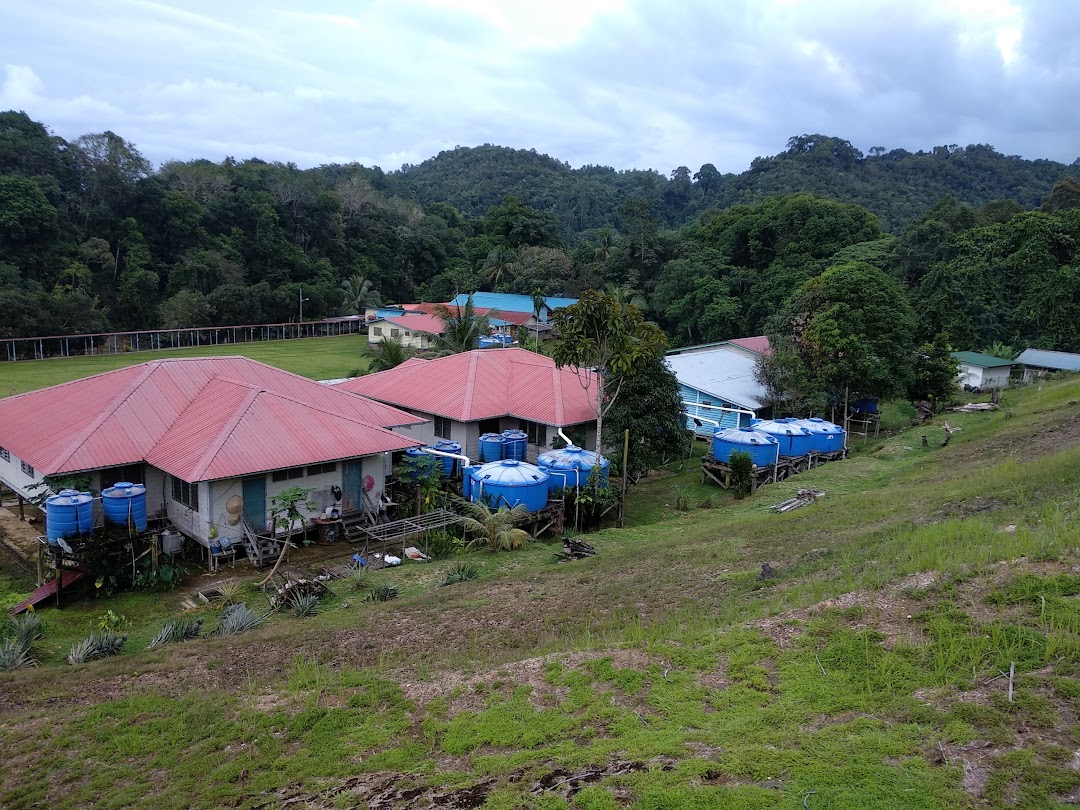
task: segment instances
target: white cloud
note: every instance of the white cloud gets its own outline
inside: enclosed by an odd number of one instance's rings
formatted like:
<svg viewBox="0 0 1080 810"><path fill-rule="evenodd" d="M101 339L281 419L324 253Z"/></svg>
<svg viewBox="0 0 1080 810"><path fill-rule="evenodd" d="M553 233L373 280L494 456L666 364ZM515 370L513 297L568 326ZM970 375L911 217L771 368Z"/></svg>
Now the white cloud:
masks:
<svg viewBox="0 0 1080 810"><path fill-rule="evenodd" d="M237 156L294 161L303 165L355 160L392 169L455 146L489 142L544 151L564 161L662 170L711 162L722 170L739 171L756 155L776 153L793 133L822 132L848 138L864 149L876 144L917 149L943 143L988 142L1007 152L1072 161L1079 127L1080 51L1069 33L1080 24L1080 8L1044 0L916 0L909 3L803 0L664 3L659 0L557 0L531 4L496 0L423 0L358 4L339 0L283 0L274 7L248 0L50 0L7 0L0 8L0 50L6 62L0 107L22 109L66 137L112 128L154 159Z"/></svg>

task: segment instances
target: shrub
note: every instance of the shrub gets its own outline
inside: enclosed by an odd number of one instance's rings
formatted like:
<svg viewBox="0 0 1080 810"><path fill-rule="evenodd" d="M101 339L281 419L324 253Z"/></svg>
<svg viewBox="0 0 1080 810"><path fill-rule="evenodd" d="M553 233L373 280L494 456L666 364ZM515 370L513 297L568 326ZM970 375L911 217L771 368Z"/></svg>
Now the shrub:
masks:
<svg viewBox="0 0 1080 810"><path fill-rule="evenodd" d="M1 635L8 636L21 643L29 650L33 642L44 637L44 624L41 615L33 612L26 612L9 619L8 624Z"/></svg>
<svg viewBox="0 0 1080 810"><path fill-rule="evenodd" d="M448 586L454 584L471 580L476 579L480 569L474 564L466 562L457 562L450 565L447 570L443 580L438 583L440 587Z"/></svg>
<svg viewBox="0 0 1080 810"><path fill-rule="evenodd" d="M167 644L180 642L196 638L200 635L203 619L192 620L172 620L166 623L148 646L149 649Z"/></svg>
<svg viewBox="0 0 1080 810"><path fill-rule="evenodd" d="M304 618L317 615L320 609L318 597L313 594L295 594L290 600L290 608L294 616L300 618Z"/></svg>
<svg viewBox="0 0 1080 810"><path fill-rule="evenodd" d="M266 614L262 615L256 613L244 603L229 605L222 613L214 635L228 636L248 631L261 625L266 620Z"/></svg>
<svg viewBox="0 0 1080 810"><path fill-rule="evenodd" d="M5 672L37 665L36 661L32 655L30 645L17 638L10 638L0 641L0 672Z"/></svg>
<svg viewBox="0 0 1080 810"><path fill-rule="evenodd" d="M753 459L748 452L736 450L730 453L728 461L730 472L730 483L736 497L740 499L751 492L753 481Z"/></svg>
<svg viewBox="0 0 1080 810"><path fill-rule="evenodd" d="M395 585L388 583L378 583L371 591L368 597L369 601L385 602L397 598L399 593L398 589Z"/></svg>
<svg viewBox="0 0 1080 810"><path fill-rule="evenodd" d="M99 632L92 633L86 639L73 645L67 658L68 663L73 665L113 656L118 654L127 639L127 635L118 633L110 629L106 629Z"/></svg>

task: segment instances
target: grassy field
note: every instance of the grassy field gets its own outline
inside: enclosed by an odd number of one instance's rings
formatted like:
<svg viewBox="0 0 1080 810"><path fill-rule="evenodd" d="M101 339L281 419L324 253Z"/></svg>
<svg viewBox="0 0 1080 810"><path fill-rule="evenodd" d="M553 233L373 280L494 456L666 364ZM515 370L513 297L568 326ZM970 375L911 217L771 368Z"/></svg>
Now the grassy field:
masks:
<svg viewBox="0 0 1080 810"><path fill-rule="evenodd" d="M535 543L519 553L467 555L480 568L477 580L438 588L451 560L378 572L368 582L394 582L401 598L378 604L342 581L312 619L277 614L244 636L201 639L145 652L148 641L179 608L180 594L129 594L41 612L47 623L39 668L0 675L0 807L305 807L670 808L853 808L1062 807L1079 796L1080 576L1076 523L1080 513L1080 381L1065 381L1009 392L1000 412L947 416L960 429L943 449L941 422L862 445L850 460L828 465L740 501L700 482L694 460L640 484L628 505L629 527L589 535L599 555L575 563L555 564L552 544ZM89 632L107 608L130 620L126 650L117 657L73 668L62 662L71 643ZM805 486L826 491L817 503L780 516L767 509ZM266 599L249 584L245 601L262 610ZM217 608L199 609L208 631L218 623Z"/></svg>
<svg viewBox="0 0 1080 810"><path fill-rule="evenodd" d="M331 379L345 376L351 371L364 366L365 362L360 353L367 341L364 334L333 337L248 343L211 347L190 347L161 351L135 352L78 357L0 363L0 396L8 396L160 358L175 357L198 357L242 355L314 379Z"/></svg>

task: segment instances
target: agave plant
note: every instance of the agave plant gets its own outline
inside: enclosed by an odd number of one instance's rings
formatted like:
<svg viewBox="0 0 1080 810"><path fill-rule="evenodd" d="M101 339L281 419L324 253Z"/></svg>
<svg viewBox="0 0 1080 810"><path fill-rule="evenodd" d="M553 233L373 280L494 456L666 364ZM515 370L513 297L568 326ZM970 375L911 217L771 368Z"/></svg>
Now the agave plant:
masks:
<svg viewBox="0 0 1080 810"><path fill-rule="evenodd" d="M0 641L0 672L11 671L36 665L37 663L32 654L29 644L23 642L17 638L10 638Z"/></svg>
<svg viewBox="0 0 1080 810"><path fill-rule="evenodd" d="M225 581L216 586L215 592L211 598L212 602L227 606L240 603L243 589L243 584L238 581Z"/></svg>
<svg viewBox="0 0 1080 810"><path fill-rule="evenodd" d="M357 590L363 590L367 589L367 570L361 567L351 568L346 578L354 587Z"/></svg>
<svg viewBox="0 0 1080 810"><path fill-rule="evenodd" d="M244 603L229 605L222 613L215 634L219 636L229 636L256 628L265 621L266 615L257 614Z"/></svg>
<svg viewBox="0 0 1080 810"><path fill-rule="evenodd" d="M475 579L478 575L479 571L478 567L474 564L466 562L457 562L449 566L443 579L438 586L446 586Z"/></svg>
<svg viewBox="0 0 1080 810"><path fill-rule="evenodd" d="M368 601L374 601L383 602L391 600L397 597L399 593L398 589L395 585L388 583L380 583L373 587L368 597Z"/></svg>
<svg viewBox="0 0 1080 810"><path fill-rule="evenodd" d="M147 649L196 638L200 636L203 619L192 620L171 620L164 625L161 630L149 644Z"/></svg>
<svg viewBox="0 0 1080 810"><path fill-rule="evenodd" d="M90 661L117 655L127 639L127 635L107 629L99 632L92 633L84 640L73 645L67 658L69 665L82 664Z"/></svg>
<svg viewBox="0 0 1080 810"><path fill-rule="evenodd" d="M41 615L33 612L26 612L10 619L5 634L20 642L28 649L35 641L45 637L45 628Z"/></svg>
<svg viewBox="0 0 1080 810"><path fill-rule="evenodd" d="M290 607L293 615L299 618L304 618L316 615L319 611L319 598L313 594L295 594L290 600Z"/></svg>

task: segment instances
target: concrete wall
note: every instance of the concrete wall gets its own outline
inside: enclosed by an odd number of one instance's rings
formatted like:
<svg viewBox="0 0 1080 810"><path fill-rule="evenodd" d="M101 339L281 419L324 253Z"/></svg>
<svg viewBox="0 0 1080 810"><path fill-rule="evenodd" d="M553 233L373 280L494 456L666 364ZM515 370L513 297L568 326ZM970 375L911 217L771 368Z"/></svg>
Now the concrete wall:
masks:
<svg viewBox="0 0 1080 810"><path fill-rule="evenodd" d="M35 493L29 492L29 487L42 481L44 476L35 469L33 475L28 475L21 470L21 461L15 454L8 451L9 459L0 458L0 478L8 488L18 494L28 498Z"/></svg>
<svg viewBox="0 0 1080 810"><path fill-rule="evenodd" d="M395 337L399 338L405 347L420 350L430 348L434 343L434 337L428 333L414 331L384 320L377 320L370 323L368 330L368 342L373 345L380 343L385 338Z"/></svg>
<svg viewBox="0 0 1080 810"><path fill-rule="evenodd" d="M968 385L973 387L988 388L1003 388L1008 386L1011 368L1007 366L988 368L961 363L958 381L960 386Z"/></svg>

